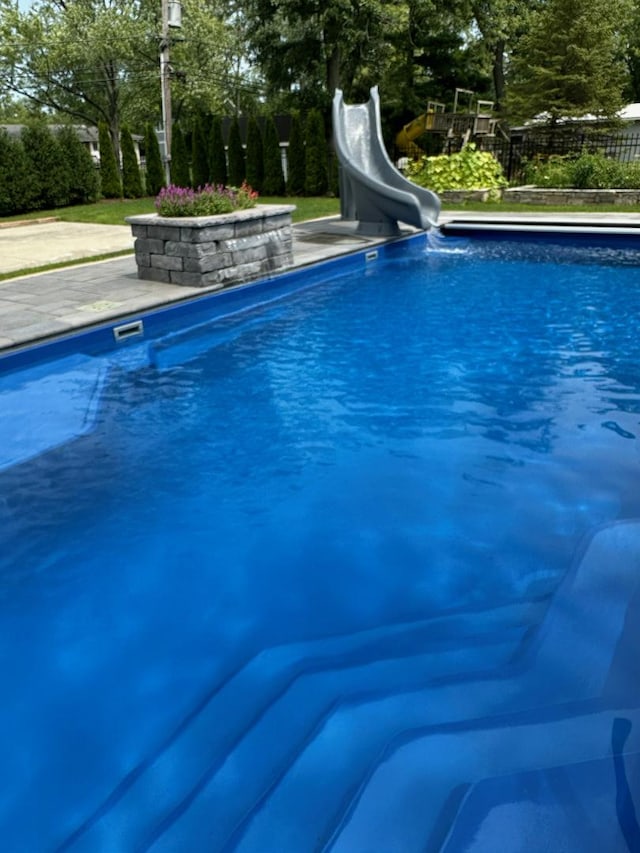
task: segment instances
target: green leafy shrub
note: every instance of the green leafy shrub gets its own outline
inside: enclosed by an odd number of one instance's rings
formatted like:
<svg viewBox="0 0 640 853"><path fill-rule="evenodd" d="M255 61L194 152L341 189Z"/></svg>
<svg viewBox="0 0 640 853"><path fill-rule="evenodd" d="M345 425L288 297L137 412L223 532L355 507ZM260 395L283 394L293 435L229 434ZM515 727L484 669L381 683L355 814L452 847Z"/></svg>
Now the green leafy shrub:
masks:
<svg viewBox="0 0 640 853"><path fill-rule="evenodd" d="M69 176L69 205L84 204L96 201L99 194L98 170L87 147L81 142L75 128L66 125L59 130L57 136L61 152L66 163Z"/></svg>
<svg viewBox="0 0 640 853"><path fill-rule="evenodd" d="M303 196L305 191L305 152L303 128L301 119L299 113L293 112L292 118L288 152L288 162L287 191L289 196Z"/></svg>
<svg viewBox="0 0 640 853"><path fill-rule="evenodd" d="M4 129L0 129L0 216L7 216L32 210L38 208L38 191L39 183L32 164L26 154L21 140L10 138Z"/></svg>
<svg viewBox="0 0 640 853"><path fill-rule="evenodd" d="M449 190L499 189L507 185L500 164L491 153L477 150L474 144L470 143L459 152L449 155L441 155L421 158L416 162L410 163L407 172L412 181L437 193Z"/></svg>
<svg viewBox="0 0 640 853"><path fill-rule="evenodd" d="M123 194L125 198L140 198L143 194L142 184L139 166L131 133L127 127L123 127L121 131L122 173L122 182Z"/></svg>
<svg viewBox="0 0 640 853"><path fill-rule="evenodd" d="M191 184L191 177L189 160L186 141L181 129L178 125L174 125L172 129L171 148L171 163L170 167L172 184L181 187L189 187Z"/></svg>
<svg viewBox="0 0 640 853"><path fill-rule="evenodd" d="M285 186L281 155L278 135L276 126L272 117L268 117L265 122L263 142L264 171L263 188L265 195L278 196L283 194Z"/></svg>
<svg viewBox="0 0 640 853"><path fill-rule="evenodd" d="M147 124L145 128L145 135L144 139L146 167L145 178L146 194L156 196L165 184L165 171L158 141L155 133L151 124Z"/></svg>
<svg viewBox="0 0 640 853"><path fill-rule="evenodd" d="M548 157L537 156L524 162L523 177L524 183L534 185L538 187L559 188L570 187L572 179L571 168L571 159L565 155L552 155Z"/></svg>
<svg viewBox="0 0 640 853"><path fill-rule="evenodd" d="M320 196L326 194L328 190L328 155L324 120L321 112L315 108L308 113L305 125L305 193L309 196Z"/></svg>
<svg viewBox="0 0 640 853"><path fill-rule="evenodd" d="M69 204L71 175L66 160L56 137L46 125L40 124L34 124L23 129L21 136L25 152L32 165L36 177L38 188L38 208L54 208Z"/></svg>
<svg viewBox="0 0 640 853"><path fill-rule="evenodd" d="M99 135L100 167L100 187L101 193L104 198L122 198L122 190L119 172L114 151L112 140L106 123L100 122L98 127Z"/></svg>
<svg viewBox="0 0 640 853"><path fill-rule="evenodd" d="M207 123L204 116L198 116L194 122L192 132L192 185L194 188L203 187L208 184L211 178L209 165L207 131Z"/></svg>
<svg viewBox="0 0 640 853"><path fill-rule="evenodd" d="M258 123L254 116L250 116L248 122L247 131L246 154L246 179L248 183L258 191L263 191L264 171L263 142L262 137Z"/></svg>
<svg viewBox="0 0 640 853"><path fill-rule="evenodd" d="M640 189L640 163L625 163L608 157L602 152L591 152L584 150L577 156L573 155L537 157L525 164L524 177L525 182L539 187L587 189Z"/></svg>
<svg viewBox="0 0 640 853"><path fill-rule="evenodd" d="M228 143L228 175L229 183L234 186L239 186L244 182L246 175L246 171L244 152L242 144L239 123L237 117L234 117L230 125Z"/></svg>
<svg viewBox="0 0 640 853"><path fill-rule="evenodd" d="M183 187L172 185L162 189L156 198L155 205L160 216L173 217L210 216L255 207L259 195L248 184L244 183L239 189L208 185L202 188L195 190L189 187Z"/></svg>
<svg viewBox="0 0 640 853"><path fill-rule="evenodd" d="M217 116L213 116L209 137L209 162L211 182L216 185L227 185L227 166L221 119Z"/></svg>

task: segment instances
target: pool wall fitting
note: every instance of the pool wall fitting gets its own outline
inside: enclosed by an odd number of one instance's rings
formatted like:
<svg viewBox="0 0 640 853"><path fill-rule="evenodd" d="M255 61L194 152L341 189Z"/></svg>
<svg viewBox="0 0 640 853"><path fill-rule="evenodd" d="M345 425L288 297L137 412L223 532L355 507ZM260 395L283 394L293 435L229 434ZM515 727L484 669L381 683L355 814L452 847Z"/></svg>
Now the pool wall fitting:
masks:
<svg viewBox="0 0 640 853"><path fill-rule="evenodd" d="M181 285L201 287L224 286L253 280L272 272L285 269L293 264L291 224L294 205L260 205L252 209L205 217L161 217L155 214L127 217L135 239L135 255L139 278Z"/></svg>

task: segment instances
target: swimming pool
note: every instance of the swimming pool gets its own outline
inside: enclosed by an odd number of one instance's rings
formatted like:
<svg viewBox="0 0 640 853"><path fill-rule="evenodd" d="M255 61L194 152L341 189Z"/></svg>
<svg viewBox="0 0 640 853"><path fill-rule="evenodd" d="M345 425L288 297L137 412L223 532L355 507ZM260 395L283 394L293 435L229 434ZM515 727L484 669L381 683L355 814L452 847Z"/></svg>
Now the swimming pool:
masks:
<svg viewBox="0 0 640 853"><path fill-rule="evenodd" d="M0 404L29 427L17 434L5 417L0 463L2 731L0 834L6 851L251 851L257 853L540 850L607 851L639 849L635 802L640 792L637 679L638 653L640 348L635 321L640 312L638 249L622 240L507 239L497 236L409 240L372 256L281 279L275 291L256 285L210 305L241 309L210 322L204 312L189 326L144 318L157 332L102 353L89 338L21 362L3 381Z"/></svg>

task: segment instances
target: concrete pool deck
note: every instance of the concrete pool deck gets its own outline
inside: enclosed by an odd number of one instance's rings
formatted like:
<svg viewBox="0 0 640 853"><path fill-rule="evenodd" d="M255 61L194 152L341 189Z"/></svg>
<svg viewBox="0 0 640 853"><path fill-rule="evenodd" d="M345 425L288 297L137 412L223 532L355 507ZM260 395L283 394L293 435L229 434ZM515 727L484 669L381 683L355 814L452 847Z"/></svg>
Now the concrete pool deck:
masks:
<svg viewBox="0 0 640 853"><path fill-rule="evenodd" d="M46 221L22 226L0 228L0 274L40 265L71 262L89 256L131 250L131 254L108 260L77 265L0 281L0 355L33 344L174 303L203 296L210 289L171 285L138 279L130 227ZM356 233L354 222L342 222L337 216L293 225L294 269L385 243L385 238L365 237ZM498 225L559 226L566 228L615 228L640 233L640 213L577 213L569 215L545 212L520 214L447 211L440 216L440 224ZM406 228L402 233L411 234L413 229Z"/></svg>

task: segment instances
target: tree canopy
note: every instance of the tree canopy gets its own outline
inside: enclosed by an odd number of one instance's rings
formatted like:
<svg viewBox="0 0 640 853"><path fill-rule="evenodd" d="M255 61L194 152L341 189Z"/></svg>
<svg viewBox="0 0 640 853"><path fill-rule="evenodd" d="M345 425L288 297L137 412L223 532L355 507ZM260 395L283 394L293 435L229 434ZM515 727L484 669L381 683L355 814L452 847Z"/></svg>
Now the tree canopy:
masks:
<svg viewBox="0 0 640 853"><path fill-rule="evenodd" d="M494 101L508 116L527 119L542 111L551 115L614 114L624 99L640 99L640 12L633 0L182 0L182 28L169 34L173 118L187 128L198 115L235 117L240 114L266 117L278 112L321 110L326 121L334 88L340 87L350 102L365 100L371 85L379 85L386 119L395 129L423 111L428 101L441 101L450 109L456 87L473 91L481 98ZM22 121L36 109L47 118L63 115L80 124L107 124L118 162L122 126L140 134L148 123L157 126L161 118L159 67L160 5L156 0L35 0L26 11L13 0L0 0L0 116L6 121Z"/></svg>

